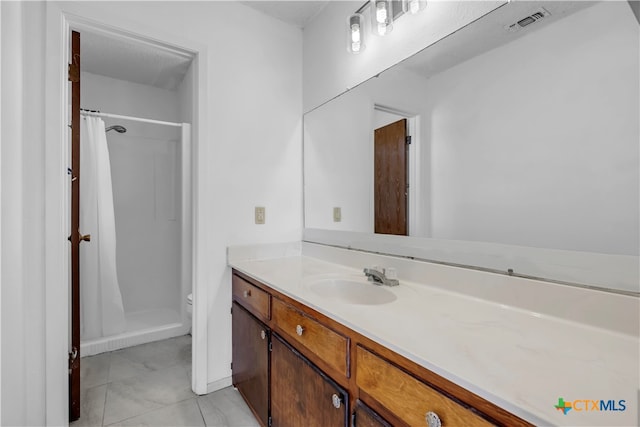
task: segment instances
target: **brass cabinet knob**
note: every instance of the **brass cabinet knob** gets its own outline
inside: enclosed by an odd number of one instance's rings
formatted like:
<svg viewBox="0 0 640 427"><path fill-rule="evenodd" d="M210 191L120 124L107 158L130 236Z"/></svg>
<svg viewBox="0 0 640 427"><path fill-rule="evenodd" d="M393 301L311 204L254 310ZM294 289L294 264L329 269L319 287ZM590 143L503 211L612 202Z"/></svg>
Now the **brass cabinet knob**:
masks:
<svg viewBox="0 0 640 427"><path fill-rule="evenodd" d="M297 325L296 328L296 333L298 336L302 336L303 332L304 332L304 328L300 325Z"/></svg>
<svg viewBox="0 0 640 427"><path fill-rule="evenodd" d="M246 298L251 296L251 292L250 290L246 290L243 292L243 296Z"/></svg>
<svg viewBox="0 0 640 427"><path fill-rule="evenodd" d="M260 338L264 340L266 338L266 334L265 330L261 330L260 336L262 337Z"/></svg>

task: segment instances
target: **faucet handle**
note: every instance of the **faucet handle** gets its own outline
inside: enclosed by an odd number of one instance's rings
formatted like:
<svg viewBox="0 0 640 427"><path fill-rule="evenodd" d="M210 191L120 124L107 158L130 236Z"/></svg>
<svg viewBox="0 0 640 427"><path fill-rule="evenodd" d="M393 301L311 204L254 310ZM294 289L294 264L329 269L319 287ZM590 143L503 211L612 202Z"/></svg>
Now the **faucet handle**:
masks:
<svg viewBox="0 0 640 427"><path fill-rule="evenodd" d="M396 268L390 267L383 269L383 272L387 278L388 279L397 279L398 277Z"/></svg>

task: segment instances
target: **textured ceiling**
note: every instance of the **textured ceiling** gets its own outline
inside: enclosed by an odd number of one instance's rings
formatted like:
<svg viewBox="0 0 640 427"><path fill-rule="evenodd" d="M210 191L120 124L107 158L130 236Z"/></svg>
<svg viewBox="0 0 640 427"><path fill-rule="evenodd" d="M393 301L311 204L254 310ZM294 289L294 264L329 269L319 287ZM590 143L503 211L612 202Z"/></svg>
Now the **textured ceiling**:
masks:
<svg viewBox="0 0 640 427"><path fill-rule="evenodd" d="M187 72L192 59L189 55L172 49L140 42L140 41L83 31L81 37L81 67L84 71L109 77L171 90L176 88Z"/></svg>
<svg viewBox="0 0 640 427"><path fill-rule="evenodd" d="M401 63L401 67L428 78L478 55L505 44L569 15L597 3L593 1L570 1L547 0L543 1L518 1L507 4L471 24L407 59ZM542 7L551 14L541 20L514 32L508 31L504 28L540 10Z"/></svg>
<svg viewBox="0 0 640 427"><path fill-rule="evenodd" d="M313 0L292 1L288 0L273 1L261 0L254 0L252 1L239 1L243 4L275 18L302 28L309 22L325 7L329 0L325 0L321 1Z"/></svg>
<svg viewBox="0 0 640 427"><path fill-rule="evenodd" d="M192 58L188 55L173 49L142 43L138 40L116 37L106 34L83 31L81 42L81 62L82 70L88 72L114 78L171 90L175 89L183 79L189 67ZM275 18L302 28L322 10L330 0L269 1L256 0L252 1L239 1L243 4Z"/></svg>
<svg viewBox="0 0 640 427"><path fill-rule="evenodd" d="M456 33L456 37L448 37L409 59L400 66L429 77L481 53L511 41L529 32L595 3L590 1L554 1L513 2L488 15L471 26ZM177 50L101 33L93 33L84 31L82 35L81 46L82 70L92 73L114 78L171 90L177 87L187 72L192 59L189 55ZM328 4L329 0L317 1L267 1L256 0L240 2L265 14L302 28L309 22ZM538 10L544 6L552 15L515 33L507 32L504 27ZM483 37L477 37L479 31Z"/></svg>

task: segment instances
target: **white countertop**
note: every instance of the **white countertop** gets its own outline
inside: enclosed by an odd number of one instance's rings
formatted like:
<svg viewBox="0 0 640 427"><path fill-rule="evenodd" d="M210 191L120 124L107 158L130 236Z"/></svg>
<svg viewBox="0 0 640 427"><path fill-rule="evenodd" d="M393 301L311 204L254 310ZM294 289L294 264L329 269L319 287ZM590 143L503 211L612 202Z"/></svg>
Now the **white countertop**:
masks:
<svg viewBox="0 0 640 427"><path fill-rule="evenodd" d="M294 255L268 259L229 259L230 266L301 302L507 410L537 425L581 425L626 426L638 425L638 398L640 394L638 381L639 343L637 334L623 333L497 302L455 292L431 284L405 280L399 270L400 286L385 288L396 295L397 300L381 305L360 305L344 303L312 291L306 286L315 279L328 274L362 277L362 270L308 256ZM626 411L579 411L581 405L565 414L554 408L561 396L565 401L586 400L607 400L626 401ZM571 312L572 300L563 302ZM604 303L611 303L605 294Z"/></svg>

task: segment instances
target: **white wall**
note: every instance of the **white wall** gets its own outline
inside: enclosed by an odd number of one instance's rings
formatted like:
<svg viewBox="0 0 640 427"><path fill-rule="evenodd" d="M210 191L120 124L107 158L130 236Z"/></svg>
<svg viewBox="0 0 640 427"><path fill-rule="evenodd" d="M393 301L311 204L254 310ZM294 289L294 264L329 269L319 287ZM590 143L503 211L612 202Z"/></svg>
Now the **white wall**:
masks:
<svg viewBox="0 0 640 427"><path fill-rule="evenodd" d="M406 118L406 117L396 114L385 111L375 110L374 113L374 123L373 128L378 129L387 125L394 123L399 120Z"/></svg>
<svg viewBox="0 0 640 427"><path fill-rule="evenodd" d="M2 143L1 145L2 137L1 130L0 133L0 202L2 199ZM2 337L2 316L0 313L0 384L2 384L2 353L1 349ZM1 287L2 279L2 245L0 244L0 310L2 306L2 285ZM1 26L2 20L2 7L0 7L0 58L2 58L2 39L3 39ZM0 424L2 421L2 388L0 385ZM2 209L0 209L0 242L2 241ZM0 67L0 95L2 92L2 87L3 83L2 76L2 67ZM2 104L0 101L0 130L2 129Z"/></svg>
<svg viewBox="0 0 640 427"><path fill-rule="evenodd" d="M183 253L181 271L181 281L182 285L180 300L182 304L182 318L187 320L186 305L186 299L188 294L193 292L192 283L192 245L193 241L192 237L193 215L192 199L193 185L191 177L191 171L193 167L191 156L193 144L193 133L188 144L188 149L178 150L182 186L178 190L178 194L183 205L178 217L181 224L182 247ZM195 122L194 111L196 107L193 92L194 85L195 61L192 61L186 74L177 88L179 104L180 122L191 124L193 131ZM193 315L191 315L191 322L193 322Z"/></svg>
<svg viewBox="0 0 640 427"><path fill-rule="evenodd" d="M374 233L373 200L374 130L379 127L376 121L380 112L375 110L376 104L416 115L422 115L425 105L416 93L426 93L427 84L426 80L402 69L393 69L385 72L306 114L304 120L305 226L309 228L366 232ZM410 157L419 150L428 151L429 135L416 135L410 151ZM410 230L411 235L424 235L428 218L421 214L413 224L415 229ZM342 211L342 222L333 222L333 207L340 206ZM420 199L428 196L429 186L419 187ZM421 167L419 173L428 173L428 167ZM417 173L414 185L419 186ZM411 168L416 169L415 163Z"/></svg>
<svg viewBox="0 0 640 427"><path fill-rule="evenodd" d="M363 1L332 1L304 28L304 44L303 59L304 75L303 79L304 111L309 111L346 90L362 82L439 40L503 4L503 1L438 1L428 2L427 7L417 15L403 15L395 22L393 31L385 37L367 35L365 50L356 56L347 52L346 29L348 16L361 7ZM365 12L368 19L368 8Z"/></svg>
<svg viewBox="0 0 640 427"><path fill-rule="evenodd" d="M116 10L111 3L59 3L63 10L132 31L166 32L201 43L208 49L210 75L204 77L206 84L205 105L211 120L206 124L209 140L199 141L198 155L207 168L204 172L205 180L199 184L204 198L199 201L207 219L199 236L205 249L203 256L207 263L202 265L209 296L208 379L210 383L229 377L231 356L230 325L230 271L226 265L226 246L235 244L298 240L301 234L301 44L301 32L297 27L285 24L235 2L161 2L119 3ZM253 207L257 205L266 207L266 225L253 225Z"/></svg>
<svg viewBox="0 0 640 427"><path fill-rule="evenodd" d="M639 104L639 40L638 25L626 2L603 2L459 65L429 80L428 98L432 106L430 114L433 234L433 238L485 241L519 245L616 254L637 255L639 230Z"/></svg>
<svg viewBox="0 0 640 427"><path fill-rule="evenodd" d="M351 92L346 95L336 99L331 103L334 108L319 108L306 116L304 138L305 142L304 165L305 183L305 226L337 230L349 230L373 233L373 224L370 217L371 193L371 178L373 174L373 162L371 145L372 131L373 106L366 93ZM333 207L341 207L341 222L333 222Z"/></svg>
<svg viewBox="0 0 640 427"><path fill-rule="evenodd" d="M194 101L192 93L194 82L194 64L192 62L182 81L177 88L179 107L178 109L180 114L180 121L187 123L192 123L194 116Z"/></svg>
<svg viewBox="0 0 640 427"><path fill-rule="evenodd" d="M63 424L66 413L64 393L44 384L44 343L56 352L47 361L47 369L60 379L65 375L66 333L56 325L48 324L45 338L44 311L45 280L58 281L61 275L44 278L42 235L57 235L52 229L42 230L45 224L44 199L55 206L54 193L45 192L43 158L47 147L42 116L44 108L62 109L52 101L62 95L54 91L46 98L44 84L58 84L45 75L44 60L55 65L57 36L46 38L47 25L61 25L59 10L136 33L165 34L203 47L209 75L199 76L202 82L200 106L207 112L209 120L203 124L197 160L203 165L199 205L203 219L199 235L201 275L196 279L208 287L208 383L229 378L231 372L230 271L226 265L226 246L233 244L299 240L301 235L301 185L302 41L301 30L234 2L120 2L115 6L113 2L2 3L2 75L3 79L2 110L2 246L2 309L2 420L3 424ZM266 206L267 224L259 226L253 224L254 205ZM48 267L61 269L65 261L46 260ZM23 120L27 107L34 121ZM35 135L26 142L22 129ZM64 300L65 295L50 295L52 299ZM46 389L48 419L44 419ZM28 15L20 15L21 8L29 9ZM46 138L56 139L55 132ZM22 82L23 75L29 86Z"/></svg>
<svg viewBox="0 0 640 427"><path fill-rule="evenodd" d="M628 5L623 2L605 2L543 27L428 79L420 77L397 66L305 114L305 225L310 228L371 232L370 195L364 190L373 177L371 153L373 123L367 113L375 103L418 114L420 120L418 139L421 159L417 185L420 196L416 227L409 234L442 239L503 243L524 246L631 255L638 253L639 218L638 157L638 27ZM330 207L343 202L343 223L332 223ZM583 28L590 28L589 35L583 34Z"/></svg>
<svg viewBox="0 0 640 427"><path fill-rule="evenodd" d="M107 132L107 138L110 156L115 210L118 278L126 313L154 309L167 308L179 313L182 305L180 279L181 268L180 185L180 170L179 166L180 136L178 128L140 123L116 119L105 119L106 126L120 124L127 128L127 133ZM83 72L81 78L81 105L85 108L111 113L176 122L180 121L179 100L178 92Z"/></svg>
<svg viewBox="0 0 640 427"><path fill-rule="evenodd" d="M2 416L1 425L44 425L45 396L44 359L45 334L44 313L45 278L44 273L44 247L42 240L44 233L44 151L45 147L43 94L44 90L44 38L40 29L44 27L44 9L41 3L11 3L1 2L2 15L1 29L2 33L2 127L1 131L2 159L1 193L2 221L0 225L2 230L1 252L2 256L2 306L0 310L2 318Z"/></svg>

